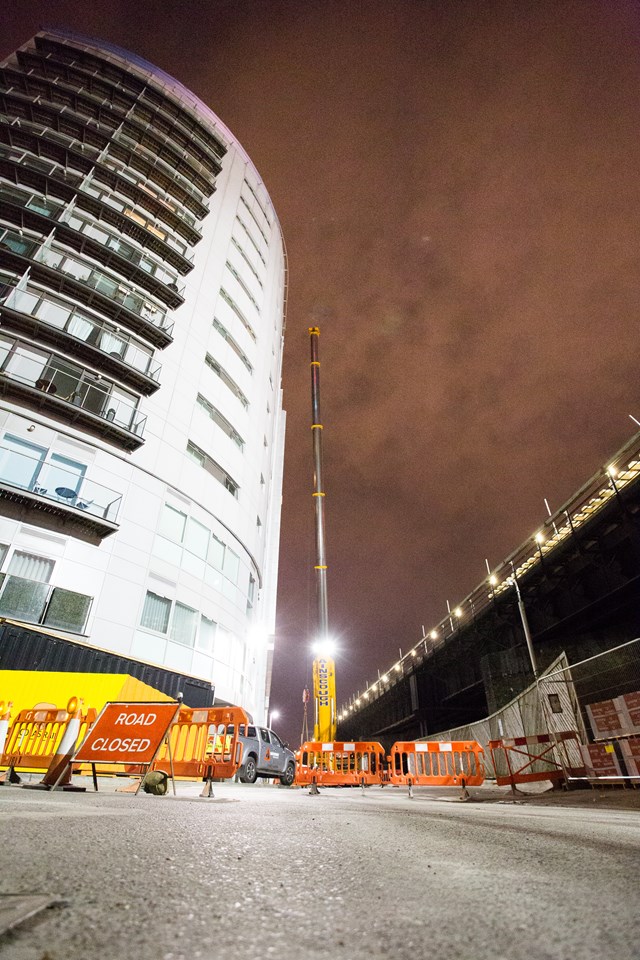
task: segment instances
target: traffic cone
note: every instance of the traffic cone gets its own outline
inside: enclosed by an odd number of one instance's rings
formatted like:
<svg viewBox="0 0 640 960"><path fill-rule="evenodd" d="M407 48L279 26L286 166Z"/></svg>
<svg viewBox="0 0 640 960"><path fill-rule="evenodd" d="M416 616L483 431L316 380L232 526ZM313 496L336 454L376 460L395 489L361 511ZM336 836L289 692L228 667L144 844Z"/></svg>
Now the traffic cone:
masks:
<svg viewBox="0 0 640 960"><path fill-rule="evenodd" d="M5 708L4 701L0 701L0 760L3 755L10 724L10 717L12 702L8 702ZM16 772L11 762L5 771L0 774L0 785L8 783L18 784L21 783L21 779Z"/></svg>
<svg viewBox="0 0 640 960"><path fill-rule="evenodd" d="M23 784L23 788L50 790L58 786L67 791L80 792L85 792L87 788L73 785L71 781L71 760L73 756L80 731L82 701L72 696L67 705L67 712L69 716L66 729L56 753L53 757L42 781L36 784Z"/></svg>

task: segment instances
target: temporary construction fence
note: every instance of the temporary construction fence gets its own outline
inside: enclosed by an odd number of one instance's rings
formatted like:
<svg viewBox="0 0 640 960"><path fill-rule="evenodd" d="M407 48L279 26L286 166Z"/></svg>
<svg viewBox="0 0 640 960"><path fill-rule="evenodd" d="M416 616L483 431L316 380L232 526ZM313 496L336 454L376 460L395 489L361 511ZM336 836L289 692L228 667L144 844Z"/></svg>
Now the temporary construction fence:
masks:
<svg viewBox="0 0 640 960"><path fill-rule="evenodd" d="M580 735L581 763L589 780L601 782L612 782L636 784L640 782L640 637L612 649L574 664L560 666L546 674L539 682L539 693L550 720L570 710L574 711L576 728ZM568 779L576 779L576 774L569 770Z"/></svg>
<svg viewBox="0 0 640 960"><path fill-rule="evenodd" d="M583 779L586 771L581 761L580 744L575 730L513 738L503 738L490 741L489 745L497 784L514 786L519 783L566 780L569 775Z"/></svg>
<svg viewBox="0 0 640 960"><path fill-rule="evenodd" d="M78 719L76 742L81 742L96 719L96 710L92 708L83 709L82 702L74 697L68 703L65 709L60 709L50 704L40 704L30 710L22 710L11 724L7 733L3 752L0 758L0 767L5 768L5 772L0 775L0 783L20 783L20 778L16 771L47 771L59 748L71 723L75 724Z"/></svg>
<svg viewBox="0 0 640 960"><path fill-rule="evenodd" d="M432 742L395 742L391 749L389 760L388 781L394 785L407 785L410 789L414 786L459 786L464 790L468 786L480 786L485 780L484 751L476 741Z"/></svg>
<svg viewBox="0 0 640 960"><path fill-rule="evenodd" d="M308 785L313 786L367 786L384 783L386 765L383 746L377 742L331 742L307 741L301 745L297 760L295 783L300 786Z"/></svg>
<svg viewBox="0 0 640 960"><path fill-rule="evenodd" d="M526 690L500 710L485 719L433 735L426 742L476 739L486 750L487 777L502 782L526 782L533 779L570 781L578 779L637 783L640 779L640 637L571 665L564 653ZM514 760L514 743L524 756L522 766ZM513 762L510 775L507 753ZM519 769L522 776L514 778Z"/></svg>
<svg viewBox="0 0 640 960"><path fill-rule="evenodd" d="M170 751L165 743L150 769L171 774L171 759L175 776L187 779L201 779L207 781L232 778L237 771L242 760L242 742L238 739L240 726L251 723L243 708L235 707L188 708L182 705L178 718L170 730Z"/></svg>

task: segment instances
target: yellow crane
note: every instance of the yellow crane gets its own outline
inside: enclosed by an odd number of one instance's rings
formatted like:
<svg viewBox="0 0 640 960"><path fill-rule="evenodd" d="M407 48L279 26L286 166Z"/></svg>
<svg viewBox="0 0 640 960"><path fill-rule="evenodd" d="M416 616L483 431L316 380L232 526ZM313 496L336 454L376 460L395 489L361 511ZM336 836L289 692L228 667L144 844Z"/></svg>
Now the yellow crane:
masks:
<svg viewBox="0 0 640 960"><path fill-rule="evenodd" d="M311 365L312 432L314 465L314 485L313 494L315 510L316 560L315 564L318 623L317 639L314 646L313 679L314 719L314 742L334 742L336 737L336 709L335 664L333 658L333 647L328 630L327 575L324 518L324 501L325 495L322 478L322 425L320 411L320 394L319 327L310 327Z"/></svg>

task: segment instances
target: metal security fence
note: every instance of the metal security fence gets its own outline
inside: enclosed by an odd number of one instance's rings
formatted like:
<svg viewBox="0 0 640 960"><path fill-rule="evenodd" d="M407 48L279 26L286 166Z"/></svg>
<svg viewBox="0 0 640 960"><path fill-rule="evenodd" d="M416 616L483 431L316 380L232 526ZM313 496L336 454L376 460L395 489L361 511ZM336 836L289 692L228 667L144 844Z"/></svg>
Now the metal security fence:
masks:
<svg viewBox="0 0 640 960"><path fill-rule="evenodd" d="M640 782L640 638L635 638L608 651L573 664L549 671L539 682L538 686L548 725L552 729L560 716L574 715L580 736L582 760L588 779Z"/></svg>
<svg viewBox="0 0 640 960"><path fill-rule="evenodd" d="M521 755L528 751L530 760L526 765L526 774L552 774L561 768L565 780L586 779L607 782L640 782L640 638L636 638L610 650L572 664L562 655L526 690L503 708L485 719L431 736L427 740L476 740L485 748L487 777L501 779L509 774L507 750L490 750L490 742L502 741L511 749L511 741L517 741ZM552 748L545 748L544 743L552 743Z"/></svg>

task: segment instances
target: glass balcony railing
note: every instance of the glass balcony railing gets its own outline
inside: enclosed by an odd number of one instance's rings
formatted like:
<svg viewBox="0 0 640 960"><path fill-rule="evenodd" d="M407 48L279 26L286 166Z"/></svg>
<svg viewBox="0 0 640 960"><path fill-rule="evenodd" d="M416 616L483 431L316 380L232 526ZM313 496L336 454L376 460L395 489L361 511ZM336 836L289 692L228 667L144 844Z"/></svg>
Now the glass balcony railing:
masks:
<svg viewBox="0 0 640 960"><path fill-rule="evenodd" d="M87 263L52 249L42 247L35 256L35 260L54 268L86 284L155 326L170 333L174 325L168 321L166 310L158 305L152 303L131 289L128 285L99 269L93 268Z"/></svg>
<svg viewBox="0 0 640 960"><path fill-rule="evenodd" d="M60 222L66 223L73 229L97 241L103 246L113 251L178 294L178 296L183 297L185 288L184 284L178 283L177 274L171 271L163 265L114 233L102 223L98 224L87 219L75 210L63 218Z"/></svg>
<svg viewBox="0 0 640 960"><path fill-rule="evenodd" d="M25 441L15 438L11 444L0 444L0 484L32 493L49 501L68 507L116 524L122 500L121 494L92 480L87 474L88 467L67 457Z"/></svg>
<svg viewBox="0 0 640 960"><path fill-rule="evenodd" d="M13 618L35 624L39 624L73 633L83 634L91 607L93 597L57 587L53 587L49 584L9 574L0 574L0 616Z"/></svg>
<svg viewBox="0 0 640 960"><path fill-rule="evenodd" d="M130 336L76 307L55 298L47 292L29 286L24 290L14 289L6 296L0 299L8 308L37 318L49 326L66 333L75 339L95 347L108 356L116 357L128 366L138 371L158 383L161 364L154 360L152 351L137 342ZM55 265L56 256L45 251L37 259L50 265ZM84 266L78 262L77 267Z"/></svg>
<svg viewBox="0 0 640 960"><path fill-rule="evenodd" d="M137 411L138 398L103 376L72 363L57 355L37 348L16 338L0 336L0 376L25 386L37 389L72 407L76 407L117 426L139 437L142 435L146 418Z"/></svg>

